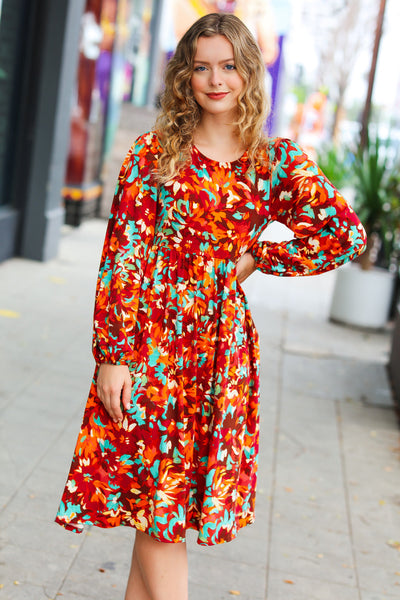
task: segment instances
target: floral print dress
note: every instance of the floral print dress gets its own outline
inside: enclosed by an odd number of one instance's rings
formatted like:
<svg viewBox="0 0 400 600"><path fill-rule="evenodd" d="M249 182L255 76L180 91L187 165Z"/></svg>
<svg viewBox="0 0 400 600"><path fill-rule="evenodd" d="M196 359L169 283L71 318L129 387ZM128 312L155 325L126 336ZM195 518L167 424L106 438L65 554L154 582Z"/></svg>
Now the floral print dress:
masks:
<svg viewBox="0 0 400 600"><path fill-rule="evenodd" d="M94 322L94 355L97 363L128 364L132 380L132 403L120 424L110 419L96 392L96 368L71 467L56 520L65 527L80 533L86 524L108 527L130 525L164 542L184 542L187 527L198 530L198 544L211 545L234 539L238 529L254 521L254 511L258 449L259 355L258 337L242 290L236 278L236 263L241 255L250 250L260 270L268 274L290 276L318 274L333 269L363 252L365 233L356 215L317 167L293 141L273 138L265 147L265 157L249 172L247 154L228 164L209 159L193 147L191 162L177 178L158 187L155 175L157 157L162 150L154 131L139 137L128 154L121 169L104 246L97 287ZM295 239L281 243L258 242L261 233L273 219L283 223L293 230Z"/></svg>

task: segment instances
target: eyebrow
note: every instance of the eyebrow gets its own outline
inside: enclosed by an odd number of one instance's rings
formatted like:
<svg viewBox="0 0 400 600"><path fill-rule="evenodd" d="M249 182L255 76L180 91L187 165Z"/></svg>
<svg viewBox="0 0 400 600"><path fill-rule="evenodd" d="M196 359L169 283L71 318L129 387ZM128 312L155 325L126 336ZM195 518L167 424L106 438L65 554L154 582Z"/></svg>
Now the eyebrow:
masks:
<svg viewBox="0 0 400 600"><path fill-rule="evenodd" d="M219 64L220 64L228 62L234 61L234 57L226 59L219 61L218 65ZM194 60L194 63L199 63L207 65L211 64L209 62L201 60Z"/></svg>

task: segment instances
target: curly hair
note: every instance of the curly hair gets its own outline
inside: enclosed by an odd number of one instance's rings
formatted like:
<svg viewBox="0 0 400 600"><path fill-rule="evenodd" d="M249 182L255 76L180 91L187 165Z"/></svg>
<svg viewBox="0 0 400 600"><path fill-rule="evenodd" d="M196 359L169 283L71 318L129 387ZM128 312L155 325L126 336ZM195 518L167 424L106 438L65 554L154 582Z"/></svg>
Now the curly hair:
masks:
<svg viewBox="0 0 400 600"><path fill-rule="evenodd" d="M239 18L231 14L212 13L204 16L195 22L180 40L174 55L167 65L165 76L165 87L161 100L161 110L156 123L156 128L163 150L158 165L158 177L164 182L176 176L184 165L189 161L194 132L201 120L201 109L194 97L191 87L191 79L193 72L193 63L199 37L210 37L223 34L233 47L235 66L244 83L243 89L238 99L237 119L235 124L240 141L247 150L249 161L249 169L253 168L255 163L261 156L261 149L265 142L263 128L268 111L269 104L265 88L265 65L259 48L252 34Z"/></svg>

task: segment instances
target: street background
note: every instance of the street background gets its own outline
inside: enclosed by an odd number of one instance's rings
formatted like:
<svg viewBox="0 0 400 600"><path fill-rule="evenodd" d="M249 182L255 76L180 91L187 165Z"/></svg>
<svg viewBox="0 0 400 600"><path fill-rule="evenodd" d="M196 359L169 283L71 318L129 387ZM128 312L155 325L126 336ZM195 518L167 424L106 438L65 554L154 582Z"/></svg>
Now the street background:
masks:
<svg viewBox="0 0 400 600"><path fill-rule="evenodd" d="M377 192L383 207L377 225L390 216L380 239L392 241L391 266L399 272L400 250L399 165L400 147L400 77L398 57L400 3L396 0L223 0L63 0L0 0L0 600L122 600L135 532L129 529L102 530L93 528L78 536L53 523L75 444L94 368L91 352L92 315L97 271L116 178L123 158L136 137L153 126L157 101L162 88L161 73L183 29L204 13L229 10L246 16L262 47L274 109L267 125L269 135L290 136L325 165L338 188L349 187L355 196L354 168L348 161L358 149L361 122L381 137L387 177ZM400 600L400 448L399 423L387 370L393 322L376 333L331 323L329 316L336 271L318 277L285 279L255 273L244 286L260 336L262 358L261 435L256 523L241 531L236 541L213 548L197 547L195 532L189 532L190 600L388 600ZM269 239L282 239L288 232L276 224L268 232ZM381 44L374 71L373 64L375 41Z"/></svg>

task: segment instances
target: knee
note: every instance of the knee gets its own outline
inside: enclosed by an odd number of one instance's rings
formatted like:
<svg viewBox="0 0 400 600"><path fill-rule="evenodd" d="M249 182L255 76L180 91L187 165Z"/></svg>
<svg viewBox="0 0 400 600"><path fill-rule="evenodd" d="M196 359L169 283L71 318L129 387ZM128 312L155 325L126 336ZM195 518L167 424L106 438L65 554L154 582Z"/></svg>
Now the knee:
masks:
<svg viewBox="0 0 400 600"><path fill-rule="evenodd" d="M142 531L136 530L135 537L135 543L134 547L140 552L142 549L146 549L148 551L157 552L158 554L165 553L179 553L183 551L186 552L186 542L179 542L175 543L165 542L159 540Z"/></svg>

